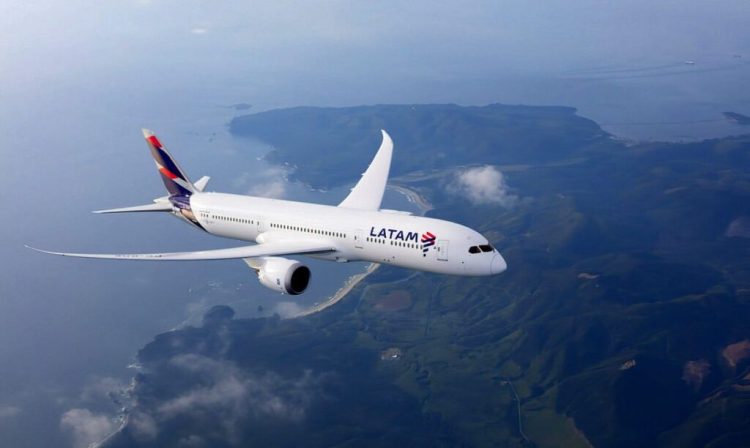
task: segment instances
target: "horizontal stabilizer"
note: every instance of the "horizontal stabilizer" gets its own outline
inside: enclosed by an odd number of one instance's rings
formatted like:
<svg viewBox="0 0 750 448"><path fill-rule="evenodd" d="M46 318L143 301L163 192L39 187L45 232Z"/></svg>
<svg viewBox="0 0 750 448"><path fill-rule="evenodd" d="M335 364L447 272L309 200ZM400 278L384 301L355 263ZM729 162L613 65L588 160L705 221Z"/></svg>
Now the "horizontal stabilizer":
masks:
<svg viewBox="0 0 750 448"><path fill-rule="evenodd" d="M188 252L137 254L98 254L53 252L26 246L28 248L36 251L54 255L83 258L154 261L180 261L237 259L267 256L279 256L299 254L322 253L336 251L332 244L319 241L276 241L261 244L230 248Z"/></svg>
<svg viewBox="0 0 750 448"><path fill-rule="evenodd" d="M196 190L202 192L204 191L206 186L210 179L210 177L208 176L203 176L197 181L193 184Z"/></svg>
<svg viewBox="0 0 750 448"><path fill-rule="evenodd" d="M150 204L128 207L94 211L92 212L98 214L115 213L143 212L168 212L172 211L172 207L171 203L167 201L168 202L157 202Z"/></svg>

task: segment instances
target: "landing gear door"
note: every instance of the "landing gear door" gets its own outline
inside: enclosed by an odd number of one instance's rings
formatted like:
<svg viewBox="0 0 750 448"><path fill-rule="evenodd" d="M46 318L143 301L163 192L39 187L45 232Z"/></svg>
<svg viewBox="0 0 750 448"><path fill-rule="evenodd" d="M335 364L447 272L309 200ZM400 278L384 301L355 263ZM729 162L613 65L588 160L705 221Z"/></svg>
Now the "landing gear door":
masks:
<svg viewBox="0 0 750 448"><path fill-rule="evenodd" d="M447 240L438 240L436 247L437 255L437 259L443 261L447 261L448 259L448 253L449 241Z"/></svg>

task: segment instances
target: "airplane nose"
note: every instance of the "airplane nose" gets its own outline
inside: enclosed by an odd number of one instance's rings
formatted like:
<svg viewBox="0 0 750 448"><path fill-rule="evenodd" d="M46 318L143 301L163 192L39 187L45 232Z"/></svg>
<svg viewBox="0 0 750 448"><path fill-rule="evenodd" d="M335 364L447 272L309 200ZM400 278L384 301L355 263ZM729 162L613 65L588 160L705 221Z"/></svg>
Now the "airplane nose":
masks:
<svg viewBox="0 0 750 448"><path fill-rule="evenodd" d="M492 261L490 270L491 274L498 274L504 272L507 268L507 264L503 257L499 253L494 256Z"/></svg>

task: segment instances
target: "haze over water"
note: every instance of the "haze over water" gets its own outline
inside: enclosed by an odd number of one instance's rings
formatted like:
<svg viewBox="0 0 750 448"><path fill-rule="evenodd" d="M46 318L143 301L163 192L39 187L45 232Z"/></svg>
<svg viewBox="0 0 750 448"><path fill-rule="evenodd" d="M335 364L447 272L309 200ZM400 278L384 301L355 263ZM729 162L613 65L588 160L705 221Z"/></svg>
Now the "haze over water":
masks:
<svg viewBox="0 0 750 448"><path fill-rule="evenodd" d="M282 183L283 171L256 160L271 148L227 135L226 124L237 112L226 106L244 101L254 106L249 112L300 105L337 106L381 103L552 104L573 106L620 137L640 139L698 139L748 132L720 116L726 110L750 115L750 30L750 6L740 0L717 3L636 1L618 5L592 1L555 1L533 6L523 2L475 2L452 7L428 2L326 3L313 9L305 3L277 2L270 4L138 1L101 4L9 1L0 6L0 169L2 175L0 241L4 253L0 275L0 446L60 445L71 441L60 429L60 416L71 407L111 412L106 389L132 375L125 368L137 350L158 333L195 319L209 305L229 302L242 315L253 315L259 303L269 312L282 301L256 284L253 273L239 262L141 264L60 259L30 252L22 244L62 250L129 252L184 250L232 245L237 243L207 236L165 215L95 216L90 210L144 203L164 193L140 134L140 127L153 128L193 178L212 175L211 189L241 193L274 193L287 198L336 202L345 192L308 193L303 186ZM297 305L311 305L363 266L322 265L314 271L317 289L299 299Z"/></svg>

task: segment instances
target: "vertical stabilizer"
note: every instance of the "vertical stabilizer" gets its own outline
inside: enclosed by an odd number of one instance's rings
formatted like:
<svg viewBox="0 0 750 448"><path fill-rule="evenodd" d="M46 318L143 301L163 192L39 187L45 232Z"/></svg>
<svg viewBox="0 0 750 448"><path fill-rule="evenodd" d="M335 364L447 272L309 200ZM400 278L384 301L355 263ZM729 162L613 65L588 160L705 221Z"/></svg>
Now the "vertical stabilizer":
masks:
<svg viewBox="0 0 750 448"><path fill-rule="evenodd" d="M154 134L153 132L147 129L142 129L144 137L150 149L151 153L163 182L170 195L190 195L196 191L196 189L168 152Z"/></svg>

